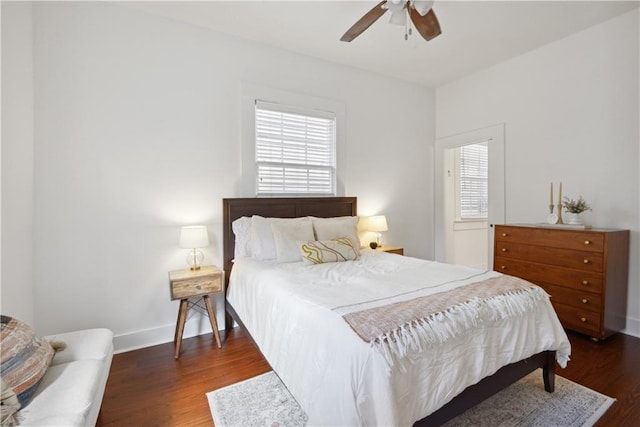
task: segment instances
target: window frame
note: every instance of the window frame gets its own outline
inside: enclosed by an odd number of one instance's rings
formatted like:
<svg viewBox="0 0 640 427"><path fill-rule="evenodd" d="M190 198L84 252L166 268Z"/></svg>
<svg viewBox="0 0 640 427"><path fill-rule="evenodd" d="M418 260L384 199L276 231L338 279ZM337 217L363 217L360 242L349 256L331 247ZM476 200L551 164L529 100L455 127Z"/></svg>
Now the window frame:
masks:
<svg viewBox="0 0 640 427"><path fill-rule="evenodd" d="M316 109L304 108L261 100L255 100L254 105L255 192L257 197L291 196L295 197L336 196L336 130L337 122L335 113ZM262 190L260 181L262 177L260 171L269 168L274 169L274 178L281 173L277 170L282 169L282 191L268 191L269 184L265 184ZM274 143L269 143L267 136L260 141L259 135L267 135L269 120L276 121L279 115L283 115L281 122L276 122L276 126L282 125L280 130L289 132L289 136L284 136ZM313 149L313 136L309 130L314 127L314 121L319 129L327 138L321 141L321 145L315 154L320 155L319 163L309 159L309 148ZM314 191L308 187L313 187L313 173L320 177L319 183L330 191ZM277 153L280 149L282 158L279 162L274 155L269 157L268 153ZM306 186L306 191L287 191L287 185L291 188L297 187L301 190ZM296 171L301 178L299 186L294 182ZM291 151L304 147L304 152L297 155ZM268 178L268 172L264 174L264 178ZM290 154L286 154L287 149L291 150Z"/></svg>
<svg viewBox="0 0 640 427"><path fill-rule="evenodd" d="M455 181L454 185L455 191L455 217L457 222L467 222L488 221L489 217L489 178L488 174L489 160L489 140L462 145L455 148L454 165L454 171ZM485 185L487 189L486 196L486 214L483 216L463 216L462 211L462 194L461 187L463 178L462 177L462 150L466 147L473 146L476 145L484 146L486 150L487 161L486 159L487 176L485 180Z"/></svg>
<svg viewBox="0 0 640 427"><path fill-rule="evenodd" d="M296 93L246 82L242 84L240 132L241 136L241 166L238 179L239 185L237 191L242 197L279 197L275 194L257 196L257 178L255 160L255 102L258 100L305 109L329 112L335 113L335 196L345 196L344 178L346 174L346 109L343 103L332 99ZM318 194L306 193L298 196L318 197ZM288 192L287 196L299 197Z"/></svg>

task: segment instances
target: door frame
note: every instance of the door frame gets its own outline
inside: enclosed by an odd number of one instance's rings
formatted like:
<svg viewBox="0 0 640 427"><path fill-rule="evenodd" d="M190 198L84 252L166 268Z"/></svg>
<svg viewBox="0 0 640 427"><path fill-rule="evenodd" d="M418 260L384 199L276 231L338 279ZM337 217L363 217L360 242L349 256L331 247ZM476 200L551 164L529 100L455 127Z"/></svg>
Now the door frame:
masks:
<svg viewBox="0 0 640 427"><path fill-rule="evenodd" d="M489 182L488 245L488 269L493 268L494 224L504 224L506 216L505 189L505 125L502 123L484 128L436 139L435 144L435 162L434 178L435 185L434 197L435 215L434 228L435 261L445 262L446 258L446 242L444 204L445 197L444 192L445 179L444 156L445 150L481 142L488 141Z"/></svg>

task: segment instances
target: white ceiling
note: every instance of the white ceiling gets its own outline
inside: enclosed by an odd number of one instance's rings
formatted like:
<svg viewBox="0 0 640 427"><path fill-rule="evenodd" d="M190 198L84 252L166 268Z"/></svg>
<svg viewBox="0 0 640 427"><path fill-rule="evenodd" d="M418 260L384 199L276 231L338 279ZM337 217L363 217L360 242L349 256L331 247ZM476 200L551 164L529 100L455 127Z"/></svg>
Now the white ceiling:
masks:
<svg viewBox="0 0 640 427"><path fill-rule="evenodd" d="M404 27L388 24L390 13L386 14L351 43L338 41L343 33L378 2L366 0L352 1L264 1L221 1L171 2L155 1L136 3L124 3L128 6L232 35L330 61L368 70L431 87L438 86L559 39L638 7L640 0L612 1L481 1L435 0L434 8L442 29L442 34L430 42L425 42L415 31L408 41L404 41Z"/></svg>

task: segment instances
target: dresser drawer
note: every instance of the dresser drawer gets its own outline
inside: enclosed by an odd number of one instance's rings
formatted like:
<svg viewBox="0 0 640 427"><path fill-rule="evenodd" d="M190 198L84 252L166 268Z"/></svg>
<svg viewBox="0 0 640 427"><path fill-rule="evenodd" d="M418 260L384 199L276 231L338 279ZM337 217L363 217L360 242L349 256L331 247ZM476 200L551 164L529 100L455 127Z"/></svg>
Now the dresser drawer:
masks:
<svg viewBox="0 0 640 427"><path fill-rule="evenodd" d="M546 283L596 293L601 293L603 284L603 275L600 273L576 270L567 268L517 260L499 256L494 257L494 270L502 273L519 277L537 284Z"/></svg>
<svg viewBox="0 0 640 427"><path fill-rule="evenodd" d="M502 242L516 242L539 246L581 250L592 252L603 252L604 248L604 237L602 233L585 231L580 231L549 229L533 227L524 227L496 226L495 237L496 243L502 244Z"/></svg>
<svg viewBox="0 0 640 427"><path fill-rule="evenodd" d="M496 243L495 251L495 255L508 258L558 266L588 271L599 272L603 272L603 254L599 252L591 252L531 245L502 240Z"/></svg>
<svg viewBox="0 0 640 427"><path fill-rule="evenodd" d="M598 312L602 309L602 298L600 294L592 293L580 290L544 283L539 285L544 288L547 293L551 295L551 302L559 303L576 308Z"/></svg>
<svg viewBox="0 0 640 427"><path fill-rule="evenodd" d="M563 326L569 329L584 333L595 337L599 337L601 328L600 327L600 314L583 309L577 308L556 302L552 302L553 305Z"/></svg>
<svg viewBox="0 0 640 427"><path fill-rule="evenodd" d="M216 278L196 279L186 279L173 282L171 287L172 299L179 299L212 293L218 292L222 290L222 282L221 277L214 277Z"/></svg>

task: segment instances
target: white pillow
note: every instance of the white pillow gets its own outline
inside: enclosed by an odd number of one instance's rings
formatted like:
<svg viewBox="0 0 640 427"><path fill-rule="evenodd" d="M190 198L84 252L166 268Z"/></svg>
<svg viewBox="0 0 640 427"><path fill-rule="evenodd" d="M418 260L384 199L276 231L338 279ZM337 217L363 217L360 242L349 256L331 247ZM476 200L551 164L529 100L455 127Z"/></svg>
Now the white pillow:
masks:
<svg viewBox="0 0 640 427"><path fill-rule="evenodd" d="M309 221L308 217L292 218L266 218L255 214L251 219L251 250L253 258L259 260L276 260L278 257L273 232L270 225L275 222L292 222Z"/></svg>
<svg viewBox="0 0 640 427"><path fill-rule="evenodd" d="M271 226L275 243L278 262L295 262L301 260L300 251L298 246L298 242L303 241L312 241L314 238L313 226L311 220L306 217L299 221L272 221Z"/></svg>
<svg viewBox="0 0 640 427"><path fill-rule="evenodd" d="M251 250L253 258L260 260L267 260L276 259L277 256L273 236L270 225L270 219L255 215L250 219L252 220L251 227Z"/></svg>
<svg viewBox="0 0 640 427"><path fill-rule="evenodd" d="M322 218L312 217L313 227L315 232L316 240L322 241L327 240L331 240L343 237L348 237L351 241L353 246L356 250L358 255L361 244L358 234L357 226L358 226L359 217L355 216L343 216L345 217Z"/></svg>
<svg viewBox="0 0 640 427"><path fill-rule="evenodd" d="M232 222L232 229L235 236L235 240L234 259L245 258L252 258L251 245L251 225L252 221L250 217L240 217Z"/></svg>

